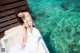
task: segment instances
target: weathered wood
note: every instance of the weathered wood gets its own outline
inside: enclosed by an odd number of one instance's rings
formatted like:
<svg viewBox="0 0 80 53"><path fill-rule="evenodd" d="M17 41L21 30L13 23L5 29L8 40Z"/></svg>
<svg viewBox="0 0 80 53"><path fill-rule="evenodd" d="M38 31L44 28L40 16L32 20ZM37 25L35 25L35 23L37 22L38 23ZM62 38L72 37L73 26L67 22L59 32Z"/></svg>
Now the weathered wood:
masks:
<svg viewBox="0 0 80 53"><path fill-rule="evenodd" d="M28 8L28 4L26 2L28 1L24 0L1 0L0 3L0 38L4 36L4 31L5 31L13 27L20 25L20 22L22 21L18 21L19 19L17 16L18 13L24 11L29 11Z"/></svg>
<svg viewBox="0 0 80 53"><path fill-rule="evenodd" d="M0 10L1 11L2 11L14 8L19 7L25 5L25 2L23 1L15 3L14 3L7 5L1 7Z"/></svg>

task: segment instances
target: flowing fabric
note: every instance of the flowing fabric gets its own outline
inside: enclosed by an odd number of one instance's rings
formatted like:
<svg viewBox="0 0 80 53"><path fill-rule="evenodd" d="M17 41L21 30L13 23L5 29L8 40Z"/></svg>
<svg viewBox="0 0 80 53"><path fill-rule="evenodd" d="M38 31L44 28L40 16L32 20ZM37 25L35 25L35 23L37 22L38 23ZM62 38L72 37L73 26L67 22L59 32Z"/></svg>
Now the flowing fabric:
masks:
<svg viewBox="0 0 80 53"><path fill-rule="evenodd" d="M37 29L33 27L32 34L27 28L27 31L28 35L27 33L28 37L26 43L26 45L23 49L21 43L19 41L13 48L12 47L8 53L50 53L47 48L43 39L40 33Z"/></svg>

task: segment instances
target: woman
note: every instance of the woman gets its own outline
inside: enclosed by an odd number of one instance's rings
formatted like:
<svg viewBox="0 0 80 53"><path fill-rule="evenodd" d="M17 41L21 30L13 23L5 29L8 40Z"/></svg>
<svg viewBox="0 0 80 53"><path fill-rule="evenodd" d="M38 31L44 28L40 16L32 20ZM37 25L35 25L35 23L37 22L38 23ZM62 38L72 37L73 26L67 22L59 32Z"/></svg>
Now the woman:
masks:
<svg viewBox="0 0 80 53"><path fill-rule="evenodd" d="M24 32L21 38L21 43L16 44L13 48L14 49L11 49L9 53L49 53L49 52L46 46L40 33L35 27L33 27L31 15L30 16L29 12L21 12L17 15L20 17L22 18L20 19L22 19L24 23L23 22L22 27Z"/></svg>
<svg viewBox="0 0 80 53"><path fill-rule="evenodd" d="M28 37L27 34L27 30L26 29L30 30L31 33L32 31L32 27L33 29L32 24L32 19L29 13L30 12L22 12L21 14L21 12L18 14L19 18L20 16L23 21L24 22L22 26L23 28L24 33L22 37L22 47L24 48L26 46L26 42Z"/></svg>

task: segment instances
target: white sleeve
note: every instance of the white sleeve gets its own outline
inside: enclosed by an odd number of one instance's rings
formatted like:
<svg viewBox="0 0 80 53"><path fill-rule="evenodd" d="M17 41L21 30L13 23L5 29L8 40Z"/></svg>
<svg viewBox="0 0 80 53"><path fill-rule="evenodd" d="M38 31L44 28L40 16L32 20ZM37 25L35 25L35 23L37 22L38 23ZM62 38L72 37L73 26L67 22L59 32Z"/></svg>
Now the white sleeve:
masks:
<svg viewBox="0 0 80 53"><path fill-rule="evenodd" d="M50 53L43 39L41 34L38 29L34 27L33 29L35 29L33 31L36 36L37 38L38 36L38 53Z"/></svg>
<svg viewBox="0 0 80 53"><path fill-rule="evenodd" d="M38 29L36 27L35 29L37 30L35 30L37 34L38 38L38 53L50 53L42 37Z"/></svg>
<svg viewBox="0 0 80 53"><path fill-rule="evenodd" d="M50 53L43 39L44 38L39 38L38 50L38 53Z"/></svg>

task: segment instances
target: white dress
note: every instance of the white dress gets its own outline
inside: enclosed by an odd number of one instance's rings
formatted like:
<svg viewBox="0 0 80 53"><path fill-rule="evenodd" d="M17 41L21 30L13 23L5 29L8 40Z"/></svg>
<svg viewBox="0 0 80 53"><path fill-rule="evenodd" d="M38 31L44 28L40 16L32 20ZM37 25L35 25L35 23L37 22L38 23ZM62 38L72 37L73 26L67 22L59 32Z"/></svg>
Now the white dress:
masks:
<svg viewBox="0 0 80 53"><path fill-rule="evenodd" d="M50 53L47 48L40 33L34 26L33 29L32 33L31 34L29 30L27 31L28 35L28 37L25 48L22 48L21 43L17 43L8 53Z"/></svg>

